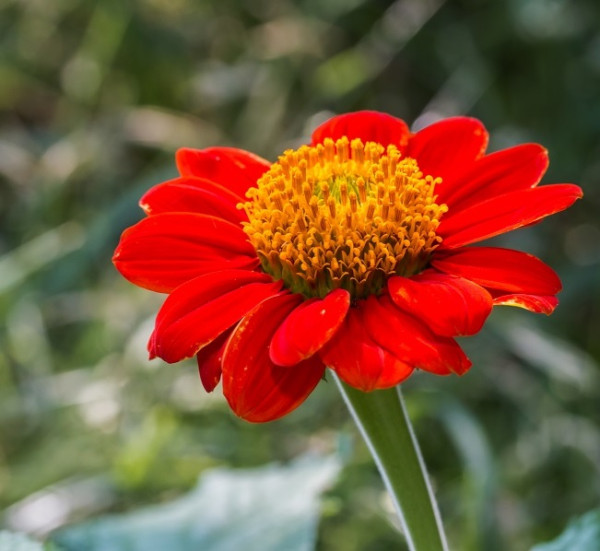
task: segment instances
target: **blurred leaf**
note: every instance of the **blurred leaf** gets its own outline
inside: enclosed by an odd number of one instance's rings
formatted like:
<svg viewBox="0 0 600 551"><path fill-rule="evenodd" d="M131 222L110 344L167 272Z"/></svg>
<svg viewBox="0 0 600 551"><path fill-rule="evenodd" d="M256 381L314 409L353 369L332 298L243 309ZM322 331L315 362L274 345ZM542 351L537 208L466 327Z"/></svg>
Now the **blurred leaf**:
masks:
<svg viewBox="0 0 600 551"><path fill-rule="evenodd" d="M84 229L74 222L67 222L58 227L51 229L23 244L17 248L0 257L0 271L3 275L0 284L0 294L11 289L33 272L69 253L80 248L84 241Z"/></svg>
<svg viewBox="0 0 600 551"><path fill-rule="evenodd" d="M271 465L253 470L237 470L217 469L204 474L195 490L173 502L125 515L108 517L63 530L54 538L66 551L119 551L153 550L186 551L205 549L220 551L235 549L263 551L308 551L314 548L320 506L318 496L335 480L340 468L339 458L331 457L304 457L287 466Z"/></svg>
<svg viewBox="0 0 600 551"><path fill-rule="evenodd" d="M558 538L551 542L535 545L530 551L597 551L600 547L600 508L587 513L581 517L570 522L565 530Z"/></svg>
<svg viewBox="0 0 600 551"><path fill-rule="evenodd" d="M497 480L496 464L493 452L487 437L480 422L474 414L459 401L450 396L446 397L437 398L441 403L438 412L440 420L445 427L464 465L463 498L462 506L466 512L462 534L462 549L476 550L485 548L484 539L492 524L493 512L490 503L495 491Z"/></svg>
<svg viewBox="0 0 600 551"><path fill-rule="evenodd" d="M600 379L597 364L589 354L556 335L547 334L532 324L520 319L516 321L512 318L501 330L508 346L514 353L525 360L531 365L548 374L551 379L576 387L578 392L593 393L597 389Z"/></svg>
<svg viewBox="0 0 600 551"><path fill-rule="evenodd" d="M115 476L119 483L126 487L135 487L144 483L158 457L161 450L168 442L177 428L177 422L170 410L159 407L153 409L142 424L139 431L135 433L129 442L122 450L115 460Z"/></svg>
<svg viewBox="0 0 600 551"><path fill-rule="evenodd" d="M22 534L5 531L0 531L0 551L60 551L57 547L51 544L47 545L44 545Z"/></svg>

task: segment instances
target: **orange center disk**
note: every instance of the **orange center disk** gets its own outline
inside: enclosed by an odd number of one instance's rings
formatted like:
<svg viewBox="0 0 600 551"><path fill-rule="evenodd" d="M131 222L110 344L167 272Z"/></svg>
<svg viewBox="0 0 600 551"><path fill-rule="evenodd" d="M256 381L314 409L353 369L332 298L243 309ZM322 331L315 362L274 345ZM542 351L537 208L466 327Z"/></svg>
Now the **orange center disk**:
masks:
<svg viewBox="0 0 600 551"><path fill-rule="evenodd" d="M242 204L250 220L243 226L262 263L263 269L277 279L282 279L289 289L309 297L323 297L333 288L347 289L355 299L381 292L387 278L393 275L411 275L425 268L431 253L442 241L436 233L441 217L447 210L446 204L436 204L435 187L442 179L423 175L414 159L404 158L395 146L384 147L376 143L343 137L335 142L328 138L322 144L286 151L247 193L248 201Z"/></svg>

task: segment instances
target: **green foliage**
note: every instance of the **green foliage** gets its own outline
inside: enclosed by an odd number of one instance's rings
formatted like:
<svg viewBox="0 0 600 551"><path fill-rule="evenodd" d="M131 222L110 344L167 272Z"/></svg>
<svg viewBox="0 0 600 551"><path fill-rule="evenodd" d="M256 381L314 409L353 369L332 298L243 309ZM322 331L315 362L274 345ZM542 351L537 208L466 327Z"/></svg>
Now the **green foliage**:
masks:
<svg viewBox="0 0 600 551"><path fill-rule="evenodd" d="M594 551L600 548L600 508L587 513L581 517L570 522L564 532L554 541L534 546L530 551L569 551L573 550L582 551Z"/></svg>

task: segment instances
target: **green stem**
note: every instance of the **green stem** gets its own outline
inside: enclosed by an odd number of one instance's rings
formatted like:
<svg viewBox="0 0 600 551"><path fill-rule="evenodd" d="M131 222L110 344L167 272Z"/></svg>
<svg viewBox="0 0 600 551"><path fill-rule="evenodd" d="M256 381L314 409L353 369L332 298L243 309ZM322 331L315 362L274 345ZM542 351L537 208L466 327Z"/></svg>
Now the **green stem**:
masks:
<svg viewBox="0 0 600 551"><path fill-rule="evenodd" d="M407 414L399 387L367 393L362 392L345 384L333 373L334 378L351 413L375 461L386 487L392 498L402 525L410 551L447 551L448 549L440 517L424 463L409 419Z"/></svg>

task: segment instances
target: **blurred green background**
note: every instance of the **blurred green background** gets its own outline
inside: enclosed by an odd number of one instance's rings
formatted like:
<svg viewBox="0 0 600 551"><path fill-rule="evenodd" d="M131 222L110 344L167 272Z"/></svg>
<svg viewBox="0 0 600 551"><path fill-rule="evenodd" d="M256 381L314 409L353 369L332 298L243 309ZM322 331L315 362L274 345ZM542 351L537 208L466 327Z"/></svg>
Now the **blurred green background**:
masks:
<svg viewBox="0 0 600 551"><path fill-rule="evenodd" d="M497 309L480 335L462 341L475 365L464 378L415 375L403 388L434 483L452 548L459 550L518 550L557 536L569 519L600 504L600 117L600 4L595 0L128 0L0 0L0 501L4 527L41 537L70 522L171 500L193 487L199 474L212 467L249 467L292 459L304 453L341 453L347 466L323 498L316 548L323 551L398 549L391 508L370 457L357 436L333 384L324 382L301 408L283 420L257 427L232 416L218 390L208 397L202 390L194 362L171 366L147 361L145 344L162 297L131 286L117 274L109 260L122 230L142 217L136 201L149 186L175 176L173 153L180 146L236 145L269 158L306 140L312 128L332 114L367 108L388 111L418 128L442 116L468 114L482 119L491 132L491 150L529 141L540 142L550 150L551 167L543 182L578 182L586 197L573 208L537 226L496 239L496 243L535 253L554 266L564 282L561 305L550 319L512 308Z"/></svg>

